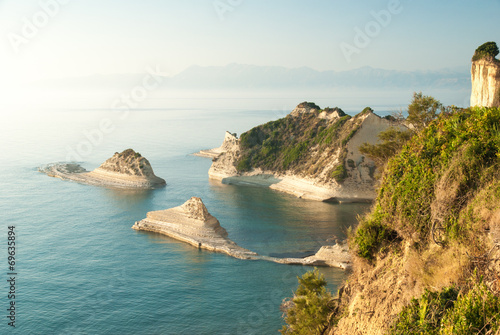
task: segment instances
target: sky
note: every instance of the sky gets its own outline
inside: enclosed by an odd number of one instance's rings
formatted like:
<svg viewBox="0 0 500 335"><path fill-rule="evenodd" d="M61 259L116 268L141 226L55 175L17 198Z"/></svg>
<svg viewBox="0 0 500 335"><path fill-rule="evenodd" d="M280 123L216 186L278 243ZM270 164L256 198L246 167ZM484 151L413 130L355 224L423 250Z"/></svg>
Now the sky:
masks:
<svg viewBox="0 0 500 335"><path fill-rule="evenodd" d="M369 1L305 0L133 0L0 0L0 89L43 79L87 76L95 74L143 73L147 67L157 67L165 75L174 75L193 65L206 66L222 66L233 63L290 67L309 67L316 70L347 70L367 66L378 68L400 70L431 70L469 66L474 49L486 41L500 41L499 0L464 1L398 0Z"/></svg>

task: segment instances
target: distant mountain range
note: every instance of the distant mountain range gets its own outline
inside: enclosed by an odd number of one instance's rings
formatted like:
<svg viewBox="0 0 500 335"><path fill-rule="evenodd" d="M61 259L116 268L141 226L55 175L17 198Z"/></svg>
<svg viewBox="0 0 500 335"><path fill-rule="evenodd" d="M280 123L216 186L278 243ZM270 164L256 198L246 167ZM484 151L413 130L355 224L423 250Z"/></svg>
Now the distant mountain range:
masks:
<svg viewBox="0 0 500 335"><path fill-rule="evenodd" d="M388 70L366 67L345 71L318 71L307 67L295 68L288 68L277 66L264 66L231 64L226 66L192 66L178 74L170 77L162 77L162 87L174 89L286 89L351 87L379 89L390 88L421 90L430 88L437 89L470 89L471 85L469 67L428 71L406 71ZM112 75L99 75L39 81L31 85L35 87L75 89L95 89L132 87L141 83L145 74L114 74Z"/></svg>

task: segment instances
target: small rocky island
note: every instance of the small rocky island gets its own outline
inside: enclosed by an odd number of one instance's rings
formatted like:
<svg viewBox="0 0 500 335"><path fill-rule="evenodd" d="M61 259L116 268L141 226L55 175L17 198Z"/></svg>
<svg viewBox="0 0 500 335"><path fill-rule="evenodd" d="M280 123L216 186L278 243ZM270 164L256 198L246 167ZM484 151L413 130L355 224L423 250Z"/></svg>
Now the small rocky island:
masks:
<svg viewBox="0 0 500 335"><path fill-rule="evenodd" d="M60 178L64 180L70 180L82 183L100 186L122 188L145 189L150 189L165 186L166 184L165 180L156 176L148 160L139 153L130 148L120 153L117 152L110 158L93 171L89 172L79 165L75 163L55 163L39 168L39 171L47 174L48 176Z"/></svg>
<svg viewBox="0 0 500 335"><path fill-rule="evenodd" d="M346 269L350 267L350 255L346 245L323 246L315 255L303 258L279 258L259 255L256 253L239 246L234 242L227 238L228 234L226 230L222 227L217 219L210 214L201 199L197 197L193 197L181 206L163 210L148 212L146 218L135 223L131 229L160 233L176 239L190 244L198 248L223 253L239 259L264 260L282 264L322 266L328 266Z"/></svg>
<svg viewBox="0 0 500 335"><path fill-rule="evenodd" d="M204 249L224 253L236 258L243 259L252 259L256 258L257 254L246 249L240 247L234 242L227 238L228 234L226 230L222 227L217 219L210 214L200 198L196 197L192 198L180 206L164 210L148 212L146 218L134 224L133 229L157 232L188 243L200 249Z"/></svg>

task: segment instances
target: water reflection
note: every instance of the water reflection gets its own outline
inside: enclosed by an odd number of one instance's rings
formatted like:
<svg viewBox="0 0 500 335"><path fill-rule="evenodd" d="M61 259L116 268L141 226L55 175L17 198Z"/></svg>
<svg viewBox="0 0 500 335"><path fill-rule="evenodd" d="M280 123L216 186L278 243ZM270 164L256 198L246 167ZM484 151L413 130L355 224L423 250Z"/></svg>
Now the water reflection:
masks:
<svg viewBox="0 0 500 335"><path fill-rule="evenodd" d="M163 190L157 189L152 190L146 189L128 189L106 188L100 188L101 191L105 198L114 206L123 210L127 210L127 211L145 207L153 197L155 193ZM145 211L144 216L147 215Z"/></svg>

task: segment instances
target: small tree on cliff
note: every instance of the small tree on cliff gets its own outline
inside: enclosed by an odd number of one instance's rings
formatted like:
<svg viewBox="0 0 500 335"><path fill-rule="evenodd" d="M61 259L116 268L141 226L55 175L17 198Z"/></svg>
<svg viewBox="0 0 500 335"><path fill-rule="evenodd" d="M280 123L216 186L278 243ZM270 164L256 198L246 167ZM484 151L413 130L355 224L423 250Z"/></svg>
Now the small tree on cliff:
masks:
<svg viewBox="0 0 500 335"><path fill-rule="evenodd" d="M445 110L442 104L437 100L431 96L424 96L422 92L416 93L416 91L413 95L413 99L408 107L408 114L407 121L413 125L416 130L420 130L426 127L429 122L436 118L439 113L440 112Z"/></svg>
<svg viewBox="0 0 500 335"><path fill-rule="evenodd" d="M436 118L439 113L447 109L437 100L430 96L424 96L421 91L418 93L414 92L412 100L408 107L408 116L406 121L414 127L414 130L392 127L378 134L378 138L382 142L377 144L363 143L359 148L360 152L374 161L378 168L383 168L390 158L397 154L401 150L405 143L411 139L415 132L424 128L431 121ZM401 116L393 118L400 122L404 121Z"/></svg>
<svg viewBox="0 0 500 335"><path fill-rule="evenodd" d="M488 58L495 59L495 58L499 53L499 49L496 43L494 42L486 42L480 46L476 49L472 59L472 61L476 61L481 59L484 58Z"/></svg>
<svg viewBox="0 0 500 335"><path fill-rule="evenodd" d="M318 269L315 268L313 271L306 272L300 279L298 277L299 285L292 299L284 305L292 305L286 309L284 313L284 318L287 324L280 332L284 334L311 335L323 333L327 325L328 316L331 311L329 304L332 298L331 294L326 288L326 281L323 275L320 275Z"/></svg>

